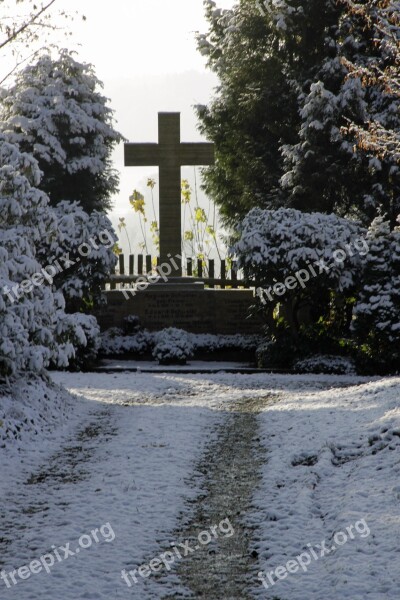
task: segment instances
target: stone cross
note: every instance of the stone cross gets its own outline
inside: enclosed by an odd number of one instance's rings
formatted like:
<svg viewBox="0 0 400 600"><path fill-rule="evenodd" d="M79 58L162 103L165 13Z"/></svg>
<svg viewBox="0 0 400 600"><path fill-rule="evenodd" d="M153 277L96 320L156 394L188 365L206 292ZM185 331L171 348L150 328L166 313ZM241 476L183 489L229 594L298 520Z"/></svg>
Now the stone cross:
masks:
<svg viewBox="0 0 400 600"><path fill-rule="evenodd" d="M125 144L125 166L159 166L159 191L160 205L159 209L160 251L160 264L169 263L173 269L172 276L182 276L182 265L180 256L182 252L181 225L181 167L187 165L214 165L214 143L181 143L180 136L180 113L169 113L163 112L158 114L158 143ZM179 268L174 268L171 257Z"/></svg>

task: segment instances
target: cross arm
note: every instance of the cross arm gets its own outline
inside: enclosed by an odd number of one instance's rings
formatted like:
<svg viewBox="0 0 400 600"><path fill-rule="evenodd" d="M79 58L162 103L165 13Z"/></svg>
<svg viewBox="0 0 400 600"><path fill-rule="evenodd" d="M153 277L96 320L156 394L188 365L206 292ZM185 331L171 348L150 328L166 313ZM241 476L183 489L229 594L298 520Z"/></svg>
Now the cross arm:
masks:
<svg viewBox="0 0 400 600"><path fill-rule="evenodd" d="M180 165L213 165L215 162L215 146L211 143L180 143Z"/></svg>
<svg viewBox="0 0 400 600"><path fill-rule="evenodd" d="M158 143L148 143L140 144L128 143L124 145L124 150L125 166L158 166L160 163L160 149Z"/></svg>

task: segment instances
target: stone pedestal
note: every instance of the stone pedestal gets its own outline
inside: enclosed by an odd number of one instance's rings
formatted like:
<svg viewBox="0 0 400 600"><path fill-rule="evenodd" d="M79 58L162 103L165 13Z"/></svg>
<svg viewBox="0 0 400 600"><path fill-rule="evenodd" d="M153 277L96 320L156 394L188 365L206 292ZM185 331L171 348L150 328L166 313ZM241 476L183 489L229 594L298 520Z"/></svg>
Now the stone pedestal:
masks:
<svg viewBox="0 0 400 600"><path fill-rule="evenodd" d="M181 283L170 282L166 283L156 283L126 299L122 291L118 290L105 292L107 305L96 315L103 330L112 327L121 327L124 317L137 314L143 327L153 331L160 330L167 327L175 327L195 333L234 334L238 333L247 334L261 333L262 323L258 318L248 318L250 306L254 303L254 292L250 290L236 290L204 289L204 284L191 283L183 279Z"/></svg>

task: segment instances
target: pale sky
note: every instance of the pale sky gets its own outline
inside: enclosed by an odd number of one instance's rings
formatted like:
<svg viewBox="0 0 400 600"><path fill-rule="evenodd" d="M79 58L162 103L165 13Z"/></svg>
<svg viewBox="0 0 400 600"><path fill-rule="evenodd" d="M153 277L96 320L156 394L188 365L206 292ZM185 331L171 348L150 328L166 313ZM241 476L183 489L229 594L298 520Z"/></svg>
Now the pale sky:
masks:
<svg viewBox="0 0 400 600"><path fill-rule="evenodd" d="M130 142L146 142L157 141L157 112L162 111L172 111L181 112L182 141L198 141L202 139L196 128L196 120L192 106L198 103L207 103L217 82L216 77L205 68L205 60L196 50L195 31L205 32L207 28L202 0L115 0L105 3L92 0L59 0L58 7L85 14L87 21L76 20L72 27L74 34L72 47L80 43L79 60L93 63L98 77L105 83L104 92L116 112L117 128ZM128 198L134 187L144 191L145 178L158 172L154 169L123 168L123 149L122 144L115 153L115 163L121 174L120 193L116 199L112 222L117 222L119 216L130 213ZM216 0L219 8L231 8L235 0ZM183 176L188 177L190 173L184 171Z"/></svg>
<svg viewBox="0 0 400 600"><path fill-rule="evenodd" d="M157 142L157 112L168 111L181 112L181 139L188 142L204 141L197 129L197 120L192 106L209 102L218 83L217 77L206 68L205 59L196 49L195 31L206 32L208 27L204 14L203 0L114 0L110 2L91 0L56 0L52 10L52 22L66 26L74 35L66 39L61 33L53 33L50 40L69 49L78 51L78 60L94 64L97 77L105 84L103 92L109 99L109 105L115 112L116 127L129 142ZM114 153L114 163L120 174L120 192L114 197L114 208L110 216L115 227L123 215L129 225L134 221L128 198L134 189L147 194L146 183L148 177L157 178L158 169L124 167L122 143ZM3 14L0 18L17 13L16 0L9 0L3 7ZM12 56L6 53L2 65L3 76L14 64ZM184 168L181 175L193 184L195 173L194 169ZM236 0L216 0L217 8L232 8ZM78 13L72 22L58 16L59 11L64 10L71 14ZM208 209L209 200L200 191L200 204ZM158 204L158 186L155 195ZM200 177L198 167L196 177Z"/></svg>
<svg viewBox="0 0 400 600"><path fill-rule="evenodd" d="M76 22L73 28L82 45L82 50L87 60L96 64L101 78L135 77L141 75L155 75L170 73L181 73L188 70L204 71L204 60L196 50L194 38L194 31L205 31L207 26L204 16L203 0L113 0L113 2L96 2L92 0L59 0L58 5L64 7L69 11L77 10L84 14L89 20L85 23ZM217 0L218 7L229 8L234 4L233 0Z"/></svg>

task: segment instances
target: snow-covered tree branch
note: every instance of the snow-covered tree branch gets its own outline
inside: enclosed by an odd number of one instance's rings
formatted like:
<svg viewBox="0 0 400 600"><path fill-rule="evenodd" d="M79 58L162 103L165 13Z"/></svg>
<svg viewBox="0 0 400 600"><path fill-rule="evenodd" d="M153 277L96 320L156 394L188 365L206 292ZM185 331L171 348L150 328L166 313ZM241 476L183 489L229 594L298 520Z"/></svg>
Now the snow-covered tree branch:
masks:
<svg viewBox="0 0 400 600"><path fill-rule="evenodd" d="M354 2L350 0L342 0L351 15L361 20L366 30L370 31L380 54L386 57L385 63L373 58L366 63L361 63L356 60L349 60L344 57L342 61L349 72L348 78L357 78L366 86L375 88L377 95L382 94L392 99L394 115L396 106L398 113L400 98L400 2L396 0L385 0L378 2L370 0L364 3ZM381 159L391 156L394 161L400 164L400 128L394 126L382 119L382 114L370 115L369 119L365 124L349 123L348 127L343 127L343 131L354 137L361 150L374 154Z"/></svg>

